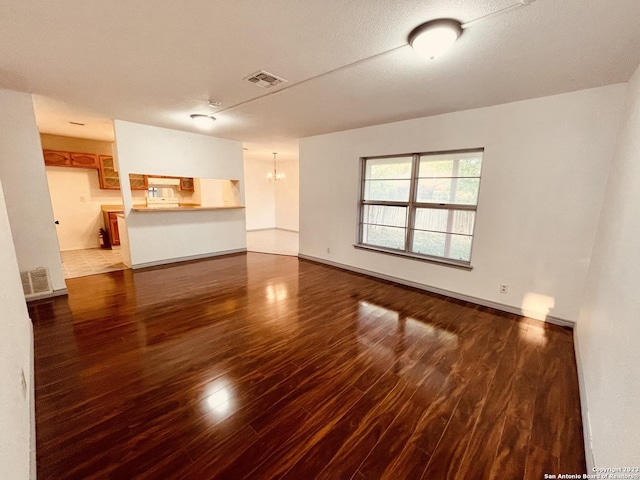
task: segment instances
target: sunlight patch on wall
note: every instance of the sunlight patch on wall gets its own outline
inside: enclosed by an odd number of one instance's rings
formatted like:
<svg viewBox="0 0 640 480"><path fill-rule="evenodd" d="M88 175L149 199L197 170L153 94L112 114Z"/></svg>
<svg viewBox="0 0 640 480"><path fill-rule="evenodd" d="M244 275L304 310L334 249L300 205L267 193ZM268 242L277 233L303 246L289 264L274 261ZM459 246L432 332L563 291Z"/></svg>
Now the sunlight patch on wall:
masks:
<svg viewBox="0 0 640 480"><path fill-rule="evenodd" d="M545 321L549 312L555 305L555 298L550 296L536 293L527 293L524 297L521 308L523 316Z"/></svg>

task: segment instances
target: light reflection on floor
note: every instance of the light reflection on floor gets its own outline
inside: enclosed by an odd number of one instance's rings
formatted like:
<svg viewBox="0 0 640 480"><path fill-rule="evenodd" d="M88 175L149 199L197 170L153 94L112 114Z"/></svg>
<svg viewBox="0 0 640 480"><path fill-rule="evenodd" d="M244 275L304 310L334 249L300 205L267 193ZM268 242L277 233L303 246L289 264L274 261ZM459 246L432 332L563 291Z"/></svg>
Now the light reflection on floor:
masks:
<svg viewBox="0 0 640 480"><path fill-rule="evenodd" d="M206 413L215 415L215 420L219 420L221 416L223 416L230 411L233 404L233 395L226 379L222 378L209 383L204 389L202 405Z"/></svg>
<svg viewBox="0 0 640 480"><path fill-rule="evenodd" d="M456 349L458 345L458 336L454 333L445 330L411 317L401 317L399 312L365 301L360 301L358 305L359 309L358 318L360 322L368 323L373 320L377 322L385 322L387 335L396 339L393 344L379 340L375 337L369 338L371 330L367 328L362 329L363 334L359 337L359 343L375 350L381 347L392 350L395 361L403 360L409 348L420 338L422 346L427 341L435 342L449 349Z"/></svg>

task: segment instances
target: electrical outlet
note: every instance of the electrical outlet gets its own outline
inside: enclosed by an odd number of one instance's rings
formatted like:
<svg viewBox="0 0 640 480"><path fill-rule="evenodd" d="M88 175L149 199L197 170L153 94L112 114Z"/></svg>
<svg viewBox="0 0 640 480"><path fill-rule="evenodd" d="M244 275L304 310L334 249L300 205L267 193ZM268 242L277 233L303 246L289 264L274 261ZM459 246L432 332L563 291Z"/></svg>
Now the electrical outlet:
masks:
<svg viewBox="0 0 640 480"><path fill-rule="evenodd" d="M326 250L329 255L331 252L330 246L329 248L328 246Z"/></svg>
<svg viewBox="0 0 640 480"><path fill-rule="evenodd" d="M499 291L502 294L507 294L508 292L508 285L506 284L500 284Z"/></svg>

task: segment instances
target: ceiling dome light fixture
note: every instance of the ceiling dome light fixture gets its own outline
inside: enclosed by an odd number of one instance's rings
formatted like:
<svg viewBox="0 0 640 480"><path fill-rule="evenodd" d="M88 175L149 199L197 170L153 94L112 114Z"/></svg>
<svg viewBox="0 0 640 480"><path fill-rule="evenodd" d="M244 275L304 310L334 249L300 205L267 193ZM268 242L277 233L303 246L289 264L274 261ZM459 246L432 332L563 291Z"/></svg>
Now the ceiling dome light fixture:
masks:
<svg viewBox="0 0 640 480"><path fill-rule="evenodd" d="M433 59L443 54L452 46L462 33L462 25L459 21L452 19L437 19L422 24L415 28L409 36L409 44L421 55L429 59Z"/></svg>
<svg viewBox="0 0 640 480"><path fill-rule="evenodd" d="M210 128L213 124L216 119L212 115L202 114L191 114L190 116L193 121L198 128L205 129Z"/></svg>

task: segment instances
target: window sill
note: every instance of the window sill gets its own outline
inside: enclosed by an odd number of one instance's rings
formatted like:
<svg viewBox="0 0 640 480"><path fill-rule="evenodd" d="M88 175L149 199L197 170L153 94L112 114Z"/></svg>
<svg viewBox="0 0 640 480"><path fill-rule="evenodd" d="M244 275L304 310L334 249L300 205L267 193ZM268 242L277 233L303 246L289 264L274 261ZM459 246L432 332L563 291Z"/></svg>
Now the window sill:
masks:
<svg viewBox="0 0 640 480"><path fill-rule="evenodd" d="M372 251L415 260L451 267L458 268L464 270L470 271L474 268L470 264L442 258L432 257L390 249L362 244L353 244L354 248L364 250Z"/></svg>

